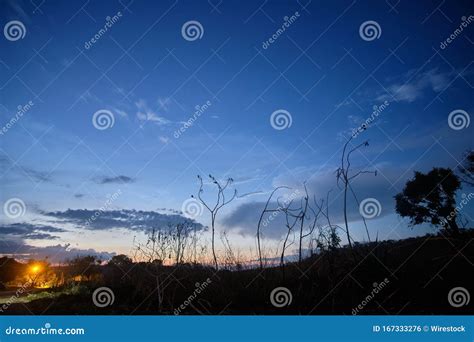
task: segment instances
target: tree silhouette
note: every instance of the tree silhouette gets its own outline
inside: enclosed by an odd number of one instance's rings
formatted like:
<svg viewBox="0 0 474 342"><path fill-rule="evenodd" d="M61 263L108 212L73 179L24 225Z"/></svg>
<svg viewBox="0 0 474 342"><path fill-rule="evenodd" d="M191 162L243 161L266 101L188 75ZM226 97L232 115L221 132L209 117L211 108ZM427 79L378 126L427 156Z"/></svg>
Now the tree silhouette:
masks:
<svg viewBox="0 0 474 342"><path fill-rule="evenodd" d="M266 214L271 212L273 213L282 211L282 207L279 206L278 208L274 209L268 209L268 207L273 196L278 190L283 188L288 189L288 187L281 186L276 188L270 193L270 194L262 211L257 224L257 230L256 234L257 242L257 246L258 254L260 269L263 269L263 262L261 246L261 227L263 219Z"/></svg>
<svg viewBox="0 0 474 342"><path fill-rule="evenodd" d="M343 194L343 209L345 229L349 247L352 251L352 245L348 221L347 209L348 195L349 190L358 204L360 204L355 192L352 187L351 182L359 176L363 174L372 174L377 175L377 171L365 170L361 170L352 172L351 165L351 154L364 147L369 146L369 142L365 141L355 146L351 145L349 151L348 148L350 143L356 137L353 135L345 142L342 153L340 167L336 171L337 183L339 187L342 182ZM370 242L370 236L365 219L362 215L362 219L365 226L369 242ZM366 129L364 126L362 130Z"/></svg>
<svg viewBox="0 0 474 342"><path fill-rule="evenodd" d="M12 281L20 274L25 273L25 265L16 261L14 258L11 258L4 256L0 258L0 290L2 289L2 285Z"/></svg>
<svg viewBox="0 0 474 342"><path fill-rule="evenodd" d="M300 217L294 214L295 210L299 212L302 208L292 209L291 208L293 200L291 200L285 205L287 206L279 205L285 215L285 219L286 221L285 225L287 232L283 241L282 250L280 258L280 265L284 272L284 259L286 250L294 243L294 239L289 243L289 238L292 232Z"/></svg>
<svg viewBox="0 0 474 342"><path fill-rule="evenodd" d="M464 164L458 167L459 171L461 174L461 181L471 186L474 186L474 150L471 150L466 152Z"/></svg>
<svg viewBox="0 0 474 342"><path fill-rule="evenodd" d="M407 182L403 191L395 196L396 202L396 212L403 217L409 217L411 226L427 222L433 225L441 225L454 234L458 233L459 229L456 221L455 194L461 185L459 177L455 175L451 169L447 168L434 168L426 174L419 172L415 172L415 177Z"/></svg>
<svg viewBox="0 0 474 342"><path fill-rule="evenodd" d="M303 240L308 237L311 237L315 229L321 210L317 211L313 209L309 203L309 196L305 182L304 184L305 195L301 201L300 224L299 241L298 256L298 262L301 263L303 259L302 253L303 245ZM309 221L309 223L305 229L305 219ZM313 216L312 218L309 214L308 209L312 212Z"/></svg>
<svg viewBox="0 0 474 342"><path fill-rule="evenodd" d="M197 197L202 204L209 212L211 216L211 229L212 233L211 240L211 245L214 263L216 270L218 270L218 262L216 253L215 248L215 226L216 220L219 210L231 202L236 198L237 194L237 190L235 188L231 196L226 199L226 190L233 182L233 178L228 178L222 182L218 180L213 176L209 173L209 178L212 184L217 188L216 199L215 203L206 202L202 196L204 191L203 188L204 185L202 177L199 175L197 176L200 182L200 185ZM193 198L195 196L190 196Z"/></svg>
<svg viewBox="0 0 474 342"><path fill-rule="evenodd" d="M133 263L132 259L128 257L129 256L123 254L119 254L112 257L108 264L110 265L114 265L118 267L125 267L130 265Z"/></svg>

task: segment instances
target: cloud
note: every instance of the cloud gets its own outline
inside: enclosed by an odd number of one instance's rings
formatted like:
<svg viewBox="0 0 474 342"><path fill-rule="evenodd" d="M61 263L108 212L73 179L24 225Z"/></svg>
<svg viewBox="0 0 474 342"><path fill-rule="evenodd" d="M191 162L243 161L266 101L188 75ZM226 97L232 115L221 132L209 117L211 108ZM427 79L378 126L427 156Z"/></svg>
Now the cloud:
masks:
<svg viewBox="0 0 474 342"><path fill-rule="evenodd" d="M94 256L102 260L109 260L117 253L103 252L99 252L93 249L89 249L69 248L70 244L63 245L59 244L50 246L42 247L31 246L20 240L17 241L13 240L0 240L0 254L11 256L18 260L41 259L46 259L53 264L62 262L73 259L73 258L83 256Z"/></svg>
<svg viewBox="0 0 474 342"><path fill-rule="evenodd" d="M273 187L286 186L291 189L283 189L275 194L274 201L269 204L270 209L279 208L276 199L281 196L280 203L287 197L293 198L293 208L301 206L301 199L304 193L304 188L301 180L305 180L311 202L314 208L313 199L325 199L330 190L329 205L330 218L333 224L343 224L343 190L337 186L334 169L319 170L315 168L307 168L301 167L273 178ZM369 170L377 170L379 175L367 174L362 174L351 183L359 202L367 198L374 198L381 204L380 218L394 213L394 197L399 189L391 187L393 183L402 184L404 179L412 175L409 171L404 178L399 180L400 175L404 175L404 169L386 165L379 165ZM244 203L239 206L222 220L222 224L228 228L247 236L255 236L257 223L265 204L264 200ZM286 231L285 224L285 215L281 213L270 213L263 218L267 223L263 230L263 234L268 238L275 239L280 239ZM347 211L350 223L361 222L362 218L359 209L359 204L349 192Z"/></svg>
<svg viewBox="0 0 474 342"><path fill-rule="evenodd" d="M135 104L137 108L137 118L141 121L150 121L160 126L169 124L172 122L167 119L159 115L151 109L148 106L145 100L142 99L135 103Z"/></svg>
<svg viewBox="0 0 474 342"><path fill-rule="evenodd" d="M142 231L147 232L153 229L158 229L179 223L188 223L193 226L198 230L204 229L204 226L197 222L177 214L164 214L153 211L130 210L126 209L118 210L103 210L99 209L95 210L81 209L69 209L65 211L47 212L41 212L42 215L51 217L57 219L53 222L57 224L65 223L69 223L73 224L79 228L94 230L105 230L117 228L122 228L137 231Z"/></svg>
<svg viewBox="0 0 474 342"><path fill-rule="evenodd" d="M265 206L265 202L255 202L244 203L239 206L229 215L224 218L222 222L225 226L235 230L244 236L254 236L256 233L256 229L261 213ZM263 218L264 222L269 222L263 229L263 234L267 237L273 239L278 239L285 233L285 221L284 223L285 216L281 214L274 215L268 214ZM276 209L279 205L275 202L271 202L268 207L270 209ZM271 223L269 220L270 215L273 217Z"/></svg>
<svg viewBox="0 0 474 342"><path fill-rule="evenodd" d="M125 111L115 108L114 107L114 111L120 116L124 118L127 118L128 116L128 115Z"/></svg>
<svg viewBox="0 0 474 342"><path fill-rule="evenodd" d="M182 211L174 209L168 208L158 208L157 211L166 212L168 212L174 214L181 215L182 213Z"/></svg>
<svg viewBox="0 0 474 342"><path fill-rule="evenodd" d="M201 224L176 213L164 214L153 211L127 210L107 210L67 209L69 210L50 212L40 211L43 221L50 224L18 223L0 226L0 254L9 254L18 259L43 258L48 257L51 262L59 262L79 256L92 255L99 257L103 260L111 258L116 253L98 252L92 249L70 249L68 245L58 245L42 247L31 246L24 240L41 240L45 241L58 239L55 233L69 232L81 229L92 231L102 231L120 228L138 232L146 233L154 229L164 228L179 223L187 223L198 231L208 229ZM62 229L63 225L71 225L75 228Z"/></svg>
<svg viewBox="0 0 474 342"><path fill-rule="evenodd" d="M148 232L154 229L164 228L179 223L187 223L198 231L206 230L204 226L197 222L175 213L169 214L164 214L153 211L127 210L105 210L69 209L65 211L48 212L40 211L43 220L51 225L30 223L17 223L0 226L0 254L8 254L18 259L43 258L48 257L51 262L59 262L79 256L92 255L99 257L103 260L111 258L116 253L98 252L92 249L70 249L68 245L58 245L42 247L31 246L24 240L54 240L60 238L54 233L70 232L78 229L91 230L110 230L120 228L140 232ZM66 229L58 228L67 224L75 227Z"/></svg>
<svg viewBox="0 0 474 342"><path fill-rule="evenodd" d="M398 101L411 103L422 97L426 91L430 90L433 92L437 93L443 90L449 83L452 76L452 73L441 72L436 69L432 69L426 72L417 74L413 69L403 76L404 80L392 84L386 87L389 93L382 94L377 97L376 101L392 101L394 97Z"/></svg>
<svg viewBox="0 0 474 342"><path fill-rule="evenodd" d="M102 103L102 102L99 97L98 97L94 94L93 94L88 90L81 95L81 99L85 101L87 103Z"/></svg>
<svg viewBox="0 0 474 342"><path fill-rule="evenodd" d="M127 176L121 175L117 176L111 177L104 176L96 179L94 180L99 184L122 184L131 183L135 182L135 179Z"/></svg>
<svg viewBox="0 0 474 342"><path fill-rule="evenodd" d="M15 223L7 225L0 225L0 240L6 240L19 238L23 239L42 240L53 240L59 237L48 233L56 233L67 232L64 229L50 226L42 225L36 225L28 223Z"/></svg>

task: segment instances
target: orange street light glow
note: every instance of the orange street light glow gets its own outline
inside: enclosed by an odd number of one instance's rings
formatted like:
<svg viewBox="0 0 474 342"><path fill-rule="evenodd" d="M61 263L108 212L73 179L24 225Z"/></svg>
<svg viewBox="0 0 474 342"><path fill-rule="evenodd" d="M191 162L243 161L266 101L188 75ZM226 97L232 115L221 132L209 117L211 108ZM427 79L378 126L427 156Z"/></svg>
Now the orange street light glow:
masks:
<svg viewBox="0 0 474 342"><path fill-rule="evenodd" d="M31 272L33 273L37 273L41 270L41 266L39 265L33 265L31 268Z"/></svg>

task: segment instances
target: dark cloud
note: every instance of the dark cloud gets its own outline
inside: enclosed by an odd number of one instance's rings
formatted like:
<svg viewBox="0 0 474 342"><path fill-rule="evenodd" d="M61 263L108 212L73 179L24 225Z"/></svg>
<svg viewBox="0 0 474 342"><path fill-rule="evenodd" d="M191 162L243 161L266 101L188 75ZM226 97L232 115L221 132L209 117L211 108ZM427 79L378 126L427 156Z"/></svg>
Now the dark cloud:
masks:
<svg viewBox="0 0 474 342"><path fill-rule="evenodd" d="M42 247L37 247L29 245L20 240L0 240L0 254L7 255L19 260L38 259L46 259L52 263L60 263L74 258L79 256L87 256L89 255L94 256L102 260L108 260L113 257L117 253L99 252L93 249L87 249L69 248L69 244L63 245L57 245Z"/></svg>
<svg viewBox="0 0 474 342"><path fill-rule="evenodd" d="M82 194L78 193L80 194L74 194L74 197L77 198L82 198L86 195Z"/></svg>
<svg viewBox="0 0 474 342"><path fill-rule="evenodd" d="M154 228L158 229L179 223L188 223L199 231L206 228L195 221L176 214L162 214L152 211L124 210L74 210L70 209L65 211L49 212L39 212L46 217L50 225L30 223L17 223L0 225L0 254L8 255L20 259L43 259L47 257L50 262L57 263L79 256L93 255L103 260L109 259L116 253L100 252L90 249L69 248L69 245L58 245L42 247L31 246L24 240L54 240L59 238L53 233L61 233L69 231L59 227L65 224L70 224L78 228L93 230L105 230L117 228L122 228L137 231L147 232Z"/></svg>
<svg viewBox="0 0 474 342"><path fill-rule="evenodd" d="M27 235L26 238L32 240L56 240L59 238L56 236L54 236L50 234L44 233L31 233Z"/></svg>
<svg viewBox="0 0 474 342"><path fill-rule="evenodd" d="M332 170L318 172L308 169L301 169L276 177L273 182L275 187L285 185L292 189L283 190L275 195L275 199L279 196L291 196L294 200L294 207L300 206L301 200L304 191L300 179L307 180L306 184L312 203L314 197L319 200L326 197L327 192L331 190L329 201L329 211L332 223L343 225L343 190L337 186L335 174ZM375 198L380 204L380 210L378 218L393 214L395 205L394 196L399 191L398 187L392 187L396 180L401 177L397 184L403 184L405 179L411 175L395 168L379 167L377 176L370 174L363 174L351 183L359 202L367 198ZM257 223L265 204L265 198L260 201L248 202L241 205L223 219L222 224L231 229L238 231L243 235L255 236ZM263 229L263 233L267 238L280 239L286 231L285 224L285 215L280 213L274 216L270 213L263 219L268 223ZM348 218L349 222L360 222L362 218L359 210L359 205L350 192L347 206ZM276 209L278 205L276 201L269 204L269 209ZM290 195L296 192L298 197Z"/></svg>
<svg viewBox="0 0 474 342"><path fill-rule="evenodd" d="M66 232L66 230L59 228L50 226L42 225L36 225L28 223L12 223L14 224L4 225L0 225L0 239L5 240L14 237L19 237L23 239L51 240L59 238L58 237L48 233L55 233Z"/></svg>
<svg viewBox="0 0 474 342"><path fill-rule="evenodd" d="M158 208L157 211L164 212L168 212L174 214L180 215L183 214L182 211L168 208Z"/></svg>
<svg viewBox="0 0 474 342"><path fill-rule="evenodd" d="M99 184L122 184L131 183L135 182L135 179L127 176L121 175L117 176L111 177L106 176L100 177L94 180Z"/></svg>
<svg viewBox="0 0 474 342"><path fill-rule="evenodd" d="M118 228L123 228L138 231L142 231L146 232L152 230L153 228L157 229L179 223L188 223L193 226L198 230L204 229L204 226L197 222L177 214L164 214L153 211L129 210L125 209L119 210L103 210L99 209L95 210L83 209L69 209L65 211L47 212L41 212L42 215L48 216L56 219L55 223L60 224L65 222L70 223L82 228L94 230L104 230Z"/></svg>

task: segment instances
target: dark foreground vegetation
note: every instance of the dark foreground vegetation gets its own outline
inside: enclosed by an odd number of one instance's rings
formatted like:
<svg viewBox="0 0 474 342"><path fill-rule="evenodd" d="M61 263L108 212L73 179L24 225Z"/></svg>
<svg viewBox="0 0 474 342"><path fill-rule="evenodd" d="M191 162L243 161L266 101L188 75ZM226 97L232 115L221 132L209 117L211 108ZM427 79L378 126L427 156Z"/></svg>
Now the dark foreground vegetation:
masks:
<svg viewBox="0 0 474 342"><path fill-rule="evenodd" d="M61 274L66 280L36 293L27 294L31 289L18 296L20 302L5 304L5 295L1 295L4 314L182 314L348 314L472 314L472 303L458 308L451 306L448 300L448 292L455 287L464 287L472 292L474 264L474 230L464 229L454 236L431 235L403 240L354 244L352 252L347 248L340 248L315 255L302 261L274 267L216 271L213 267L189 264L166 266L156 262L134 263L126 256L118 256L106 265L101 265L89 258L76 259L71 265L58 268L51 267L50 274ZM93 293L98 287L109 287L113 293L113 302L101 308L94 304ZM272 291L280 286L290 290L271 299ZM12 290L4 289L3 293L12 296Z"/></svg>
<svg viewBox="0 0 474 342"><path fill-rule="evenodd" d="M347 216L348 197L351 193L358 204L358 199L350 181L363 174L378 174L369 170L351 171L350 153L369 144L365 142L349 150L350 138L344 146L341 164L336 173L338 183L343 193L343 226L335 225L329 213L329 192L325 199L311 198L305 185L303 193L284 201L277 200L278 208L272 208L273 196L284 187L278 187L271 192L256 227L256 259L244 262L234 253L225 233L220 236L226 250L218 256L215 245L216 224L219 211L237 197L237 189L231 190L232 178L222 182L209 174L209 182L216 188L215 201L204 199L204 181L199 175L200 186L193 204L200 203L211 215L211 246L203 245L191 221L151 230L147 242L135 245L134 260L124 255L114 256L107 264L90 256L76 258L62 265L52 265L45 260L22 263L7 257L0 258L0 313L9 314L298 314L473 314L470 296L473 292L474 256L474 230L466 228L469 221L461 214L474 195L471 191L460 198L455 195L464 186L473 187L474 151L467 152L464 165L457 170L434 168L426 173L416 172L395 199L395 211L413 226L425 223L438 228L439 234L396 241L374 241L367 230L367 243L359 243L353 239ZM279 253L269 257L262 245L262 231L268 214L285 215L286 229ZM293 244L299 261L289 262L286 253ZM361 210L362 221L367 229L365 218L373 212ZM347 237L347 246L341 246L340 232ZM207 262L198 260L207 254L213 258Z"/></svg>

